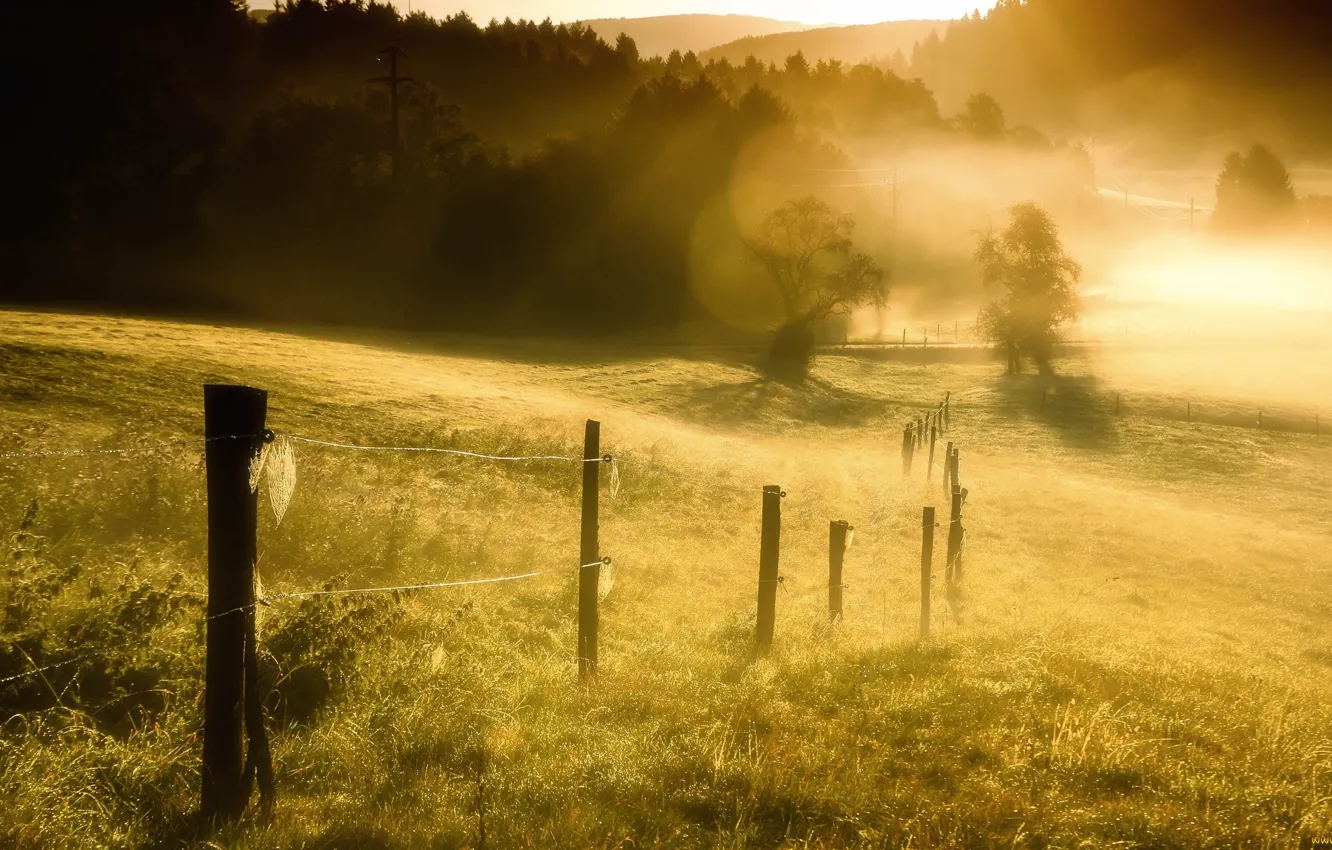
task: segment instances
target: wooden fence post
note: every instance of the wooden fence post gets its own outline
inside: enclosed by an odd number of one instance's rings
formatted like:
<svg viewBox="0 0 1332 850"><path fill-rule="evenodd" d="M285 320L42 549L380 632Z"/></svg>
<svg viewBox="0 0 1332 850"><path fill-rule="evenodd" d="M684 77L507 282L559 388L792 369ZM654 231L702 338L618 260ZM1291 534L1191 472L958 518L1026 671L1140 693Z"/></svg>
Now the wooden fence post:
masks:
<svg viewBox="0 0 1332 850"><path fill-rule="evenodd" d="M902 446L902 453L903 475L909 475L912 464L912 426L908 425L904 428Z"/></svg>
<svg viewBox="0 0 1332 850"><path fill-rule="evenodd" d="M930 437L929 454L927 470L927 485L932 479L932 473L934 465L935 452L937 437L937 421L930 429Z"/></svg>
<svg viewBox="0 0 1332 850"><path fill-rule="evenodd" d="M945 456L943 460L943 485L945 494L951 493L952 458L954 451L954 444L951 440L946 443L946 449Z"/></svg>
<svg viewBox="0 0 1332 850"><path fill-rule="evenodd" d="M935 521L935 507L924 507L922 521L922 544L920 581L921 585L921 599L920 636L922 640L929 637L932 572L932 561Z"/></svg>
<svg viewBox="0 0 1332 850"><path fill-rule="evenodd" d="M261 447L265 428L267 392L244 386L206 384L204 388L205 452L208 534L208 577L201 812L204 818L237 821L247 808L250 786L244 775L244 756L246 653L255 640L253 615L257 542L257 492L250 488L250 464Z"/></svg>
<svg viewBox="0 0 1332 850"><path fill-rule="evenodd" d="M582 500L578 596L578 642L579 676L584 679L595 676L598 662L598 593L601 556L599 552L599 490L601 462L599 445L600 423L594 420L586 421L582 487Z"/></svg>
<svg viewBox="0 0 1332 850"><path fill-rule="evenodd" d="M960 478L960 449L953 448L949 462L950 468L950 482L951 492L955 492L959 491L961 487Z"/></svg>
<svg viewBox="0 0 1332 850"><path fill-rule="evenodd" d="M956 567L961 545L961 520L962 498L959 486L955 484L952 496L949 531L947 541L946 572L946 581L951 590L961 577Z"/></svg>
<svg viewBox="0 0 1332 850"><path fill-rule="evenodd" d="M843 565L849 526L846 521L831 521L829 532L829 613L831 622L837 622L843 618Z"/></svg>
<svg viewBox="0 0 1332 850"><path fill-rule="evenodd" d="M768 485L763 488L763 504L757 616L756 647L758 655L763 656L770 650L773 640L775 624L775 605L779 576L781 511L782 490L779 485Z"/></svg>
<svg viewBox="0 0 1332 850"><path fill-rule="evenodd" d="M944 431L947 432L951 430L950 410L951 410L951 391L946 392L946 397L943 404L944 420Z"/></svg>

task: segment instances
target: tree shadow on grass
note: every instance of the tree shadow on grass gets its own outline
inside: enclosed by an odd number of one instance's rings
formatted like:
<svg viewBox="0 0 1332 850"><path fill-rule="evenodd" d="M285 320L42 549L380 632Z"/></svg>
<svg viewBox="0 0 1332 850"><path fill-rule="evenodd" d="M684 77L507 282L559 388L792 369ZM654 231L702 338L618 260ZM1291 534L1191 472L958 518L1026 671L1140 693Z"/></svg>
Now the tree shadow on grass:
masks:
<svg viewBox="0 0 1332 850"><path fill-rule="evenodd" d="M890 407L889 400L813 377L798 383L774 380L754 369L749 375L732 382L695 381L688 387L688 402L682 411L687 417L704 424L739 424L774 419L843 426L857 426L881 420Z"/></svg>
<svg viewBox="0 0 1332 850"><path fill-rule="evenodd" d="M1115 426L1115 395L1103 387L1099 379L1090 375L1065 376L1053 375L1000 376L995 380L992 390L998 413L1010 419L1029 419L1041 423L1057 438L1065 444L1082 449L1105 450L1114 447L1119 437Z"/></svg>

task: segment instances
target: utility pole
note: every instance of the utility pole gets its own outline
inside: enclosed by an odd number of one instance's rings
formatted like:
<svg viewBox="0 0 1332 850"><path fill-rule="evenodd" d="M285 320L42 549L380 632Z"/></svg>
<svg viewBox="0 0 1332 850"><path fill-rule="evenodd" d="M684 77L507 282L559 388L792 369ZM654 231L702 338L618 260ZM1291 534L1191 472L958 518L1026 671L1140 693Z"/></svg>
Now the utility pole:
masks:
<svg viewBox="0 0 1332 850"><path fill-rule="evenodd" d="M380 61L387 55L390 66L389 76L371 78L368 82L385 84L389 88L390 96L392 146L391 151L391 179L396 185L399 175L399 164L401 149L399 122L399 103L398 90L401 83L415 83L414 78L398 76L398 59L406 55L397 46L390 46L379 51Z"/></svg>

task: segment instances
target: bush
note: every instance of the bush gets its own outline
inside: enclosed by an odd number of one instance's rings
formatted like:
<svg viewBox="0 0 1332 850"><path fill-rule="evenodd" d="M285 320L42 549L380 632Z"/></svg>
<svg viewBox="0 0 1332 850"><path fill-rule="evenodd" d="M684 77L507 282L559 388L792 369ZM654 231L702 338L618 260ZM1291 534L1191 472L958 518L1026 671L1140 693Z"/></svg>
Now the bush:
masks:
<svg viewBox="0 0 1332 850"><path fill-rule="evenodd" d="M296 611L269 636L260 635L266 670L261 670L261 677L272 684L265 707L278 724L283 726L308 722L341 691L353 676L365 650L370 648L401 618L402 610L395 594L391 596L327 596L306 598ZM325 590L335 590L346 586L346 576L339 576L325 586Z"/></svg>

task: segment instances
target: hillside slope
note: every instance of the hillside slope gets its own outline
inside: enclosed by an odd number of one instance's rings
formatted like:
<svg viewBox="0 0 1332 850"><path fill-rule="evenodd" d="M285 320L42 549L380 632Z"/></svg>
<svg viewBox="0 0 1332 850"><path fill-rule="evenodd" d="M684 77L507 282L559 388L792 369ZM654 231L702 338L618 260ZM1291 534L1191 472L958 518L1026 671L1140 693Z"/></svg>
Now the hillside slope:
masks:
<svg viewBox="0 0 1332 850"><path fill-rule="evenodd" d="M737 15L693 14L639 18L594 19L582 21L608 43L614 44L620 33L625 33L634 39L642 56L667 55L673 50L698 53L741 38L791 32L807 29L803 24L760 17Z"/></svg>
<svg viewBox="0 0 1332 850"><path fill-rule="evenodd" d="M708 50L701 57L704 61L724 58L733 63L742 63L751 54L765 63L774 62L780 64L787 57L801 50L810 62L835 59L848 63L857 63L868 59L889 60L898 49L910 61L914 44L928 37L931 32L941 32L948 26L948 21L914 20L855 26L827 27L755 37L746 37Z"/></svg>
<svg viewBox="0 0 1332 850"><path fill-rule="evenodd" d="M86 316L1 312L0 329L0 539L7 540L0 664L0 847L31 848L230 846L249 848L579 847L1289 847L1332 828L1332 589L1325 545L1332 530L1332 441L1309 434L1189 422L1164 408L1170 392L1115 376L1143 350L1106 350L1060 360L1058 378L1004 378L994 362L849 352L821 356L807 385L768 384L745 361L713 351L404 335L359 338ZM294 444L294 496L280 524L260 492L261 662L277 788L275 814L208 837L192 816L199 791L206 537L200 384L241 382L269 390L267 424L281 435L328 441ZM944 501L924 450L904 477L898 455L902 422L932 409L948 392L967 487L965 577L956 596L943 591L943 529L936 534L931 640L918 642L921 506ZM576 679L579 441L587 415L602 421L602 449L618 457L624 487L601 492L600 549L615 560L600 612L600 675L590 684ZM781 578L773 654L752 661L762 484L782 484ZM828 520L851 521L841 622L828 622ZM321 588L366 588L504 577L522 580L361 596L284 598ZM528 464L347 446L443 446L505 456L558 455ZM135 446L166 443L138 453L14 457L14 452ZM1246 408L1253 398L1207 399Z"/></svg>
<svg viewBox="0 0 1332 850"><path fill-rule="evenodd" d="M1171 0L1033 0L1000 6L981 19L958 20L917 56L912 71L934 89L945 112L960 108L972 93L984 90L997 98L1015 121L1048 128L1073 129L1157 144L1164 148L1194 147L1199 139L1215 138L1234 147L1260 140L1297 146L1312 159L1324 160L1332 140L1332 118L1325 105L1332 82L1332 5L1322 0Z"/></svg>

